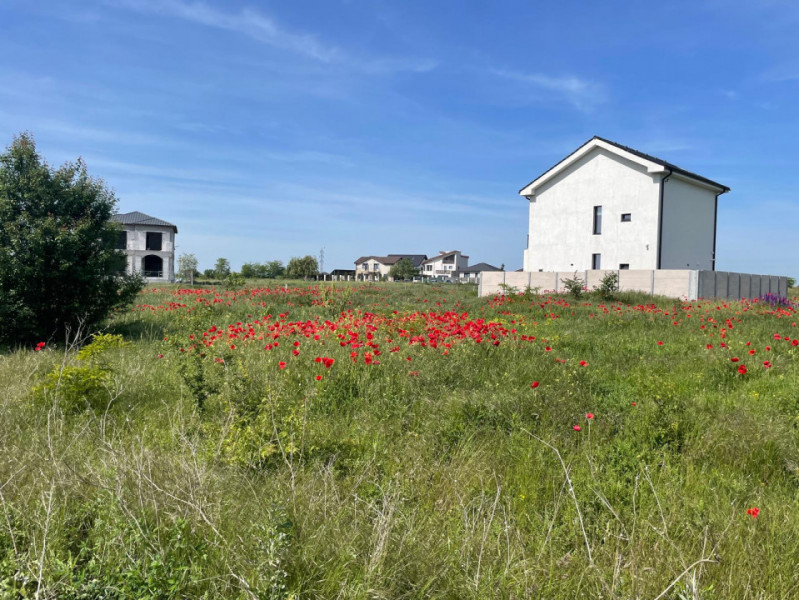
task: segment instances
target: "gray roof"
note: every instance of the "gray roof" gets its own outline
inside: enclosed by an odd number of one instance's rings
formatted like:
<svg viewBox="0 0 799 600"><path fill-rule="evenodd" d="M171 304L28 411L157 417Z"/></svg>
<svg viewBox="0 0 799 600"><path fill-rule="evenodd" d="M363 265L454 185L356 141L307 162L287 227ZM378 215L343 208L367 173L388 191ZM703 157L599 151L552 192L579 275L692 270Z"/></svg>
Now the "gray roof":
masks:
<svg viewBox="0 0 799 600"><path fill-rule="evenodd" d="M488 271L500 271L501 269L486 263L482 262L467 267L459 270L458 273L468 273Z"/></svg>
<svg viewBox="0 0 799 600"><path fill-rule="evenodd" d="M419 268L421 264L427 257L426 255L408 254L390 254L386 256L378 256L372 255L359 257L354 263L357 265L372 259L382 264L387 266L396 264L400 260L404 258L409 259L415 268Z"/></svg>
<svg viewBox="0 0 799 600"><path fill-rule="evenodd" d="M177 227L173 224L137 211L127 213L123 213L112 215L111 219L124 225L144 225L170 227L174 228L176 234L178 232Z"/></svg>

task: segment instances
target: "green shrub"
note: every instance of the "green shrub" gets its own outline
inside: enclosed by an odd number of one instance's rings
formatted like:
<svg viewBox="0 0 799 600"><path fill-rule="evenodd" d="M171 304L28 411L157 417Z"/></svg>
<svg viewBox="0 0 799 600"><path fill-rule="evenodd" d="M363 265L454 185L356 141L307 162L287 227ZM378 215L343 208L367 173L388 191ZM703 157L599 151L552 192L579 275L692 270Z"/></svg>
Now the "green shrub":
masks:
<svg viewBox="0 0 799 600"><path fill-rule="evenodd" d="M81 364L74 365L58 366L45 376L45 382L35 389L35 395L40 399L53 395L58 398L61 408L67 413L74 413L85 409L102 410L108 406L114 396L112 391L114 370L107 356L110 351L129 345L119 335L105 334L97 334L92 337L92 342L83 347L74 358Z"/></svg>
<svg viewBox="0 0 799 600"><path fill-rule="evenodd" d="M574 298L577 299L581 298L585 290L585 283L575 272L572 278L561 279L561 283L566 287L566 292Z"/></svg>
<svg viewBox="0 0 799 600"><path fill-rule="evenodd" d="M619 278L617 272L608 272L602 279L600 285L595 288L595 290L603 300L607 301L615 299L615 295L619 288Z"/></svg>

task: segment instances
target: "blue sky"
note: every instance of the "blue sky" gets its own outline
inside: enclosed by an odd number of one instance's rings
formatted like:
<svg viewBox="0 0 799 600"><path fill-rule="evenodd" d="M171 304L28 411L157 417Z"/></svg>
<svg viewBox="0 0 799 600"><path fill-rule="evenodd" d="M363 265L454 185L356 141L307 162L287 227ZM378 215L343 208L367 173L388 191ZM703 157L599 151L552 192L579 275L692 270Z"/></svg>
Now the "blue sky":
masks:
<svg viewBox="0 0 799 600"><path fill-rule="evenodd" d="M526 233L527 203L516 191L595 134L653 154L732 187L719 201L718 269L799 275L799 144L799 3L788 1L699 0L652 3L612 1L510 2L340 0L276 2L162 0L0 1L0 144L5 147L20 130L33 132L40 151L52 165L83 156L92 174L104 178L118 195L120 211L138 210L178 224L178 252L196 253L203 269L223 255L234 264L325 252L325 269L350 268L360 254L427 253L457 248L479 261L520 268Z"/></svg>

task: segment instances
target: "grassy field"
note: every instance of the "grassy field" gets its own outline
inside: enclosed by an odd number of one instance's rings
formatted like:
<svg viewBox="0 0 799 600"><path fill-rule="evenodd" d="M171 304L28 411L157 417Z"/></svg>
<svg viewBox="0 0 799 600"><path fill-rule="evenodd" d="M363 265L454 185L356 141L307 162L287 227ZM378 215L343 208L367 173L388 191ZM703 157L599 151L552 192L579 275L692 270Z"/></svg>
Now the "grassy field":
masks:
<svg viewBox="0 0 799 600"><path fill-rule="evenodd" d="M0 597L119 598L786 598L799 598L799 319L793 307L709 301L691 303L629 295L607 302L595 297L521 296L478 299L472 286L291 284L287 287L222 290L147 289L131 310L114 314L103 334L82 347L53 343L0 355L0 509Z"/></svg>

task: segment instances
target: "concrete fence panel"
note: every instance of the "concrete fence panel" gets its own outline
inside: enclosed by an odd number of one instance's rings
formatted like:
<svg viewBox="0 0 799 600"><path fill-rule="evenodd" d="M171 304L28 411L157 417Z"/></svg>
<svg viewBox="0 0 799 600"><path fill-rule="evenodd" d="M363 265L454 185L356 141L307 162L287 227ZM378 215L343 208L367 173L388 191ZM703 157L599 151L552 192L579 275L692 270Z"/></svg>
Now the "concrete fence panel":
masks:
<svg viewBox="0 0 799 600"><path fill-rule="evenodd" d="M654 277L653 293L657 295L662 295L672 297L684 297L689 298L691 289L691 271L687 270L655 270Z"/></svg>
<svg viewBox="0 0 799 600"><path fill-rule="evenodd" d="M553 291L557 289L557 278L558 274L554 272L530 272L530 287L537 288L542 291Z"/></svg>
<svg viewBox="0 0 799 600"><path fill-rule="evenodd" d="M649 270L619 270L619 289L623 291L639 291L648 293L652 293L653 283L653 271Z"/></svg>
<svg viewBox="0 0 799 600"><path fill-rule="evenodd" d="M737 273L730 273L728 276L728 293L727 297L736 299L741 298L740 287L741 275Z"/></svg>
<svg viewBox="0 0 799 600"><path fill-rule="evenodd" d="M739 291L740 297L745 298L751 297L752 275L748 274L740 274L740 284Z"/></svg>

